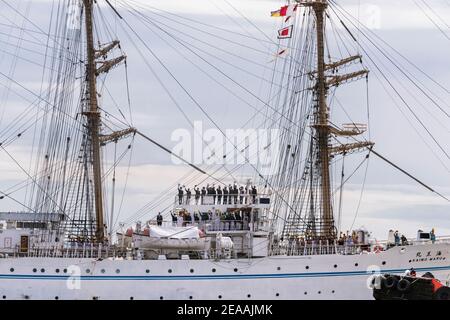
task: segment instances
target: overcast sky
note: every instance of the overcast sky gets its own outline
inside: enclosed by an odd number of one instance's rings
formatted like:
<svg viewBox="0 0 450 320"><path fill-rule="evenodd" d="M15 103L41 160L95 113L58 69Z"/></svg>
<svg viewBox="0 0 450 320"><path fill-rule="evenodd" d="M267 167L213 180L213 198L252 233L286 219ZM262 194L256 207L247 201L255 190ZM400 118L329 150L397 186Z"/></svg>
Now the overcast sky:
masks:
<svg viewBox="0 0 450 320"><path fill-rule="evenodd" d="M270 17L270 12L279 8L285 1L243 0L139 0L128 3L150 17L161 28L221 59L207 56L210 61L261 99L268 99L266 90L271 74L273 54L278 48L266 40L275 38L281 21ZM428 8L422 1L408 0L371 1L357 0L335 0L364 24L445 88L447 92L397 56L402 65L431 90L431 94L448 113L450 109L448 89L450 81L450 3L445 0L426 1ZM45 37L31 31L47 30L53 1L0 0L0 71L21 85L0 76L0 131L4 128L36 98L32 95L40 91ZM450 205L378 159L371 157L365 189L354 227L364 226L380 238L386 238L388 229L396 229L412 238L419 229L429 230L434 226L439 235L450 235ZM215 127L187 96L130 30L125 33L119 20L101 0L101 10L109 24L109 29L120 38L122 48L127 55L129 84L132 104L133 125L167 147L172 148L176 145L170 138L174 130L182 128L193 130L146 65L139 52L143 54L147 61L191 120L203 121L204 129ZM450 198L450 162L400 101L391 98L382 87L387 83L379 80L380 74L371 69L370 81L370 112L371 138L376 144L376 150L441 193ZM260 101L229 82L205 63L194 57L177 43L168 41L176 50L169 46L162 32L153 33L130 15L119 1L112 0L118 11L198 102L222 129L237 129L253 118L246 128L256 126L262 121L248 104L262 108ZM118 169L117 200L121 198L127 175L128 181L119 221L123 221L175 183L185 183L181 177L192 170L186 166L173 165L168 155L137 136L134 143L130 170L127 156ZM367 50L406 97L412 91L408 99L410 105L446 152L450 154L450 120L436 106L418 93L418 89L402 77L400 71L372 47ZM365 83L355 83L339 90L338 97L355 122L366 122ZM343 229L351 227L358 206L364 171L360 169L344 188ZM27 178L25 174L4 150L0 150L0 192ZM107 87L129 120L123 67L119 67L107 77ZM29 171L32 136L31 132L4 148ZM0 212L20 209L16 203L5 199L0 202ZM117 115L117 109L103 89L103 107ZM337 107L332 113L336 123L346 123L345 113ZM148 219L170 203L166 201L139 219ZM348 174L357 166L363 155L357 155L348 164ZM169 13L232 31L228 32L185 20ZM215 78L247 102L245 103L209 78ZM28 21L9 7L7 3L26 16ZM123 151L127 147L128 140L119 144ZM138 2L145 5L151 12L140 9ZM363 37L352 27L352 33L358 38ZM15 196L23 201L25 195L19 192ZM238 172L236 178L245 178L244 172ZM353 44L349 44L350 50L359 51ZM28 31L23 31L11 25L21 26ZM196 62L196 68L186 58ZM198 40L214 45L215 49ZM339 25L339 33L346 34ZM233 56L218 49L233 53ZM112 159L108 150L108 161Z"/></svg>

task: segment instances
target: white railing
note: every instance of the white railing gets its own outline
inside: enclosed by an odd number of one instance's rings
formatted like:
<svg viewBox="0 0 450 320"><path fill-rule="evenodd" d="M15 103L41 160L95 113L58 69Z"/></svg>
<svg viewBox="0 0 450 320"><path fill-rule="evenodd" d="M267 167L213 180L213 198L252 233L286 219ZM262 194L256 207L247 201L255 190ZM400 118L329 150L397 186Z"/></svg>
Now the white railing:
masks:
<svg viewBox="0 0 450 320"><path fill-rule="evenodd" d="M96 259L112 257L123 257L136 258L134 255L124 248L99 244L77 243L68 243L63 246L51 244L43 245L32 244L27 251L23 252L19 246L15 246L12 250L7 253L0 254L0 258L11 257L47 257L70 258L89 258ZM377 247L381 247L385 250L395 246L395 244L391 244L386 240L379 241L369 244L349 244L345 245L333 244L326 241L319 241L307 244L299 242L284 240L286 241L274 243L269 247L269 255L275 256L279 255L300 256L335 254L342 254L346 255L359 254L365 251L368 252L375 251ZM214 248L206 252L204 251L190 252L198 257L211 259L224 258L233 258L237 256L234 251L218 254ZM425 240L409 239L407 245L414 245L450 243L450 236L445 236L441 237L437 237L435 241L429 240ZM222 230L227 231L225 223ZM218 231L222 231L220 223ZM250 223L246 225L250 228Z"/></svg>
<svg viewBox="0 0 450 320"><path fill-rule="evenodd" d="M435 243L435 244L450 243L450 236L439 236L441 237L436 237L436 239L435 240L425 239L418 240L417 238L409 238L404 244L400 241L399 245L402 246L413 245L417 245ZM380 245L386 248L389 247L395 246L395 243L393 243L387 240L376 240L376 242L372 244Z"/></svg>
<svg viewBox="0 0 450 320"><path fill-rule="evenodd" d="M265 194L251 195L253 194L239 194L237 195L233 194L225 196L211 195L206 195L196 198L196 196L192 194L189 198L185 193L183 196L175 196L175 206L192 205L206 205L204 206L213 205L256 205L261 204L260 198L270 199L270 196Z"/></svg>
<svg viewBox="0 0 450 320"><path fill-rule="evenodd" d="M331 254L345 254L343 255L359 254L363 252L372 252L378 250L387 250L396 246L395 244L391 243L387 240L377 241L375 243L367 244L331 244L328 242L317 241L316 243L299 243L295 241L290 242L285 240L285 241L272 244L268 255L280 255L301 256ZM397 245L398 246L404 246L417 245L450 243L450 237L447 236L443 237L437 237L435 241L429 240L408 239L406 243Z"/></svg>
<svg viewBox="0 0 450 320"><path fill-rule="evenodd" d="M269 255L275 256L279 255L298 256L322 255L331 254L341 254L346 255L359 254L365 251L370 251L370 245L335 245L323 243L319 243L315 244L303 244L298 245L294 244L289 245L277 244L271 246L270 250Z"/></svg>
<svg viewBox="0 0 450 320"><path fill-rule="evenodd" d="M107 245L97 244L90 244L86 243L82 244L75 243L73 244L69 243L64 245L51 245L53 244L41 245L33 244L26 251L18 245L13 248L13 250L2 256L7 257L12 257L16 258L25 257L45 257L52 258L50 257L65 258L91 258L95 259L104 258L117 255L115 248Z"/></svg>

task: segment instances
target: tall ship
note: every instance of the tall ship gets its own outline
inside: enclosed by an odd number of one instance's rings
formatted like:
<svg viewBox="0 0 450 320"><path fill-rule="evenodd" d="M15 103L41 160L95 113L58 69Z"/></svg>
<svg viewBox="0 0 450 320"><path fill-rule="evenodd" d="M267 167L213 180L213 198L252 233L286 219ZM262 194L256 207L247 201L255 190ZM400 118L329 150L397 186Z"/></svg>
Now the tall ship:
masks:
<svg viewBox="0 0 450 320"><path fill-rule="evenodd" d="M344 174L344 159L358 153L364 155L363 164L370 156L386 162L448 203L447 198L378 152L370 137L368 124L350 121L341 126L334 123L332 117L337 91L355 81L367 81L371 73L364 63L365 53L358 35L352 33L353 28L362 28L358 21L349 19L338 0L290 1L270 14L281 23L277 40L266 40L277 44L278 50L268 66L273 66L273 78L278 80L272 99L266 101L254 94L260 104L258 114L265 116L264 128L279 128L277 152L269 174L248 159L249 155L239 142L227 138L233 150L241 154L253 175L237 181L232 169L217 170L211 165L200 165L168 149L128 122L122 110L116 116L102 105L103 97L110 94L104 85L117 69L127 66L126 49L103 24L108 23L105 11L131 36L140 41L141 36L129 23L129 16L139 19L192 53L216 71L221 70L197 50L194 44L175 36L168 28L145 15L145 6L133 1L60 0L55 2L52 14L55 21L48 38L52 45L47 45L50 70L33 107L41 111L34 119L41 124L36 131L35 171L18 164L28 177L26 182L1 192L1 198L17 201L24 209L15 213L2 206L0 216L0 299L9 300L33 299L134 300L182 300L373 299L373 289L380 274L401 274L413 268L418 274L429 272L445 285L450 281L450 238L435 237L434 232L419 231L415 239L407 239L391 229L387 241L376 240L365 228L342 230L342 196L347 178ZM153 213L144 224L136 219L115 229L116 164L129 152L130 144L126 143L123 153L118 152L120 143L137 138L154 145L191 168L196 176L183 177L163 194L171 203L157 215ZM9 153L9 145L35 128L23 113L9 125L7 134L2 130L1 152ZM330 44L336 21L340 24L338 39L354 41L349 46ZM27 188L27 202L18 201L12 191ZM333 181L334 167L342 170L341 181ZM202 110L201 104L178 82L190 99ZM145 210L152 211L161 200L156 198ZM128 96L128 80L123 80L123 96ZM151 44L145 44L147 54L153 53ZM362 96L355 93L355 102Z"/></svg>

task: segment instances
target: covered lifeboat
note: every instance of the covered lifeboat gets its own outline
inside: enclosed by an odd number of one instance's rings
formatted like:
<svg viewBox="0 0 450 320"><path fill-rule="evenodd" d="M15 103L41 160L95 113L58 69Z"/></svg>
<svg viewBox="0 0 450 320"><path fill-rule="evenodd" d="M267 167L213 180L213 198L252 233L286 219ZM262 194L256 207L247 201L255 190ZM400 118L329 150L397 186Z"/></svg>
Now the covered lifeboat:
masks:
<svg viewBox="0 0 450 320"><path fill-rule="evenodd" d="M170 227L150 226L147 233L139 234L134 233L132 236L132 240L134 244L135 248L150 249L170 249L204 251L210 249L210 239L204 236L203 231L194 226L186 227Z"/></svg>

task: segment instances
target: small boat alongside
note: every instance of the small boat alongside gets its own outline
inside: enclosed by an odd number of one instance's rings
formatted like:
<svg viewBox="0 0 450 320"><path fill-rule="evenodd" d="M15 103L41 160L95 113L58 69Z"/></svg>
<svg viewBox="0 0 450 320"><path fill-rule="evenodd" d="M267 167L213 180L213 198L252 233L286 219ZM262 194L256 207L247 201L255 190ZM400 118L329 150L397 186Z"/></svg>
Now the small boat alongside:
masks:
<svg viewBox="0 0 450 320"><path fill-rule="evenodd" d="M372 278L371 285L373 289L373 295L376 300L450 300L450 287L444 285L429 272L424 273L422 276L418 277L414 270L408 271L402 277L401 275L387 274L375 276Z"/></svg>

